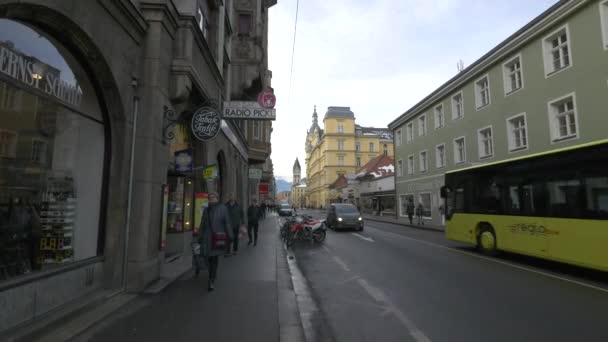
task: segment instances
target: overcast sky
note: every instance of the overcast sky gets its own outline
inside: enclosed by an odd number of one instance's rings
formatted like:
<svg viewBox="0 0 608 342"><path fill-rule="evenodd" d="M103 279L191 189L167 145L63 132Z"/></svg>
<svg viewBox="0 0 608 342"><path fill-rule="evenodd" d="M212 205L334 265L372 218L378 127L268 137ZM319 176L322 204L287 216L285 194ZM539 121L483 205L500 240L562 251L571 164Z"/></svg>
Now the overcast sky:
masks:
<svg viewBox="0 0 608 342"><path fill-rule="evenodd" d="M272 85L277 97L277 116L272 137L274 170L276 176L291 180L293 163L298 156L305 175L305 152L304 148L306 133L312 122L313 105L317 105L320 121L329 106L349 106L354 111L357 123L364 126L385 127L393 120L456 74L460 58L468 66L484 54L552 5L556 0L322 0L300 0L291 91L289 96L291 56L296 5L296 0L280 0L270 10L269 39L269 68L273 73Z"/></svg>

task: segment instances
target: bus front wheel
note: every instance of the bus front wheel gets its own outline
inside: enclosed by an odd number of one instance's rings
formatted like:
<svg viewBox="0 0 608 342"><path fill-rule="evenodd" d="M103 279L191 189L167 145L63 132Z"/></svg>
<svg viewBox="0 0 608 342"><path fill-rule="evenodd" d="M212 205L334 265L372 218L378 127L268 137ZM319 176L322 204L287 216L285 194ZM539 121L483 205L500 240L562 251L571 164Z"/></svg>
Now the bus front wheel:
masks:
<svg viewBox="0 0 608 342"><path fill-rule="evenodd" d="M478 248L480 252L487 255L494 256L497 254L497 243L496 236L492 227L482 227L478 236Z"/></svg>

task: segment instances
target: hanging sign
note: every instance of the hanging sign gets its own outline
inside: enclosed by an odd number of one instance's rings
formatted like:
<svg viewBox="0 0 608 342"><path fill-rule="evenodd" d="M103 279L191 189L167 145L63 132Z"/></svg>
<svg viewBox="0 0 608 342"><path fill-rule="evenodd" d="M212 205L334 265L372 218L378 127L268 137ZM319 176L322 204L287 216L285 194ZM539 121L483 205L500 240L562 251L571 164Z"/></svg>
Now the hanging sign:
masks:
<svg viewBox="0 0 608 342"><path fill-rule="evenodd" d="M261 179L262 177L262 173L263 173L262 169L256 168L250 168L249 171L249 179Z"/></svg>
<svg viewBox="0 0 608 342"><path fill-rule="evenodd" d="M215 180L218 176L218 170L216 165L211 165L206 167L205 167L203 171L203 178L206 180Z"/></svg>
<svg viewBox="0 0 608 342"><path fill-rule="evenodd" d="M264 108L271 109L275 108L276 102L276 97L271 89L266 89L259 94L257 100L258 104Z"/></svg>
<svg viewBox="0 0 608 342"><path fill-rule="evenodd" d="M276 120L276 110L271 108L266 108L262 107L259 103L251 101L226 101L224 103L223 118L227 119L262 120Z"/></svg>
<svg viewBox="0 0 608 342"><path fill-rule="evenodd" d="M221 126L221 116L214 108L210 107L202 107L197 110L193 114L191 123L191 127L193 134L198 140L205 141L209 141L215 138L220 130Z"/></svg>
<svg viewBox="0 0 608 342"><path fill-rule="evenodd" d="M269 184L267 183L260 183L259 186L259 195L268 195L269 193Z"/></svg>
<svg viewBox="0 0 608 342"><path fill-rule="evenodd" d="M175 171L185 173L192 172L193 163L192 150L182 150L174 152L175 160Z"/></svg>

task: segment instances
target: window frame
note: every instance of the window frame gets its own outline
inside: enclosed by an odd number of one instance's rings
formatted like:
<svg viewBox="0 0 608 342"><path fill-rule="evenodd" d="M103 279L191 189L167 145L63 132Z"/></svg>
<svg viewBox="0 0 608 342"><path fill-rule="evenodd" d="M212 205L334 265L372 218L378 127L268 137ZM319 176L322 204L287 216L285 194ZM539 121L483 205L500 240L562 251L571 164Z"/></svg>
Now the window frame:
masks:
<svg viewBox="0 0 608 342"><path fill-rule="evenodd" d="M404 199L407 205L407 198L411 197L413 202L414 202L415 197L415 193L406 193L404 194L400 194L399 197L399 213L400 217L408 217L407 210L407 209L402 211L404 202Z"/></svg>
<svg viewBox="0 0 608 342"><path fill-rule="evenodd" d="M3 154L1 150L0 151L0 158L6 158L15 159L17 155L17 148L19 137L19 133L16 131L11 130L2 128L0 128L0 133L8 133L13 135L14 137L14 141L12 145L8 147L12 150L7 154Z"/></svg>
<svg viewBox="0 0 608 342"><path fill-rule="evenodd" d="M343 155L337 155L338 166L345 166L345 157L347 156Z"/></svg>
<svg viewBox="0 0 608 342"><path fill-rule="evenodd" d="M337 142L337 150L340 151L344 151L345 149L345 140L343 139L338 139Z"/></svg>
<svg viewBox="0 0 608 342"><path fill-rule="evenodd" d="M417 120L418 126L418 136L426 136L427 134L428 127L428 123L427 119L426 114L421 114L423 115L418 116ZM424 125L424 127L421 126Z"/></svg>
<svg viewBox="0 0 608 342"><path fill-rule="evenodd" d="M344 133L344 124L342 123L338 123L337 126L337 133L342 134Z"/></svg>
<svg viewBox="0 0 608 342"><path fill-rule="evenodd" d="M399 159L397 163L397 177L403 177L403 173L404 169L403 160L401 159Z"/></svg>
<svg viewBox="0 0 608 342"><path fill-rule="evenodd" d="M412 154L407 156L407 174L409 175L413 175L415 172L415 164L414 155ZM411 160L411 164L410 166L410 162Z"/></svg>
<svg viewBox="0 0 608 342"><path fill-rule="evenodd" d="M494 138L493 127L494 126L490 125L481 128L477 130L478 152L479 161L480 160L485 160L493 158L495 155L495 147ZM483 155L482 152L482 147L484 147L482 139L483 139L482 135L481 135L483 131L487 131L489 130L490 131L490 135L491 153L487 155Z"/></svg>
<svg viewBox="0 0 608 342"><path fill-rule="evenodd" d="M576 101L576 95L575 91L565 95L547 102L548 110L548 114L550 137L551 144L555 144L560 143L565 141L569 141L579 139L580 135L580 129L578 117L578 113ZM559 114L556 110L556 106L567 101L569 99L573 100L572 101L575 127L577 132L573 135L569 135L562 137L557 137L556 133L559 134L559 127L555 124L557 124L557 118Z"/></svg>
<svg viewBox="0 0 608 342"><path fill-rule="evenodd" d="M418 193L418 197L419 203L423 203L422 199L422 195L429 195L429 205L430 203L429 211L431 214L431 216L424 216L424 211L421 219L432 220L433 202L433 196L432 192L428 191L423 191Z"/></svg>
<svg viewBox="0 0 608 342"><path fill-rule="evenodd" d="M30 157L30 161L37 164L42 165L46 164L46 159L48 152L48 146L49 148L48 140L39 137L36 137L32 138L32 147ZM36 160L32 157L34 157L34 147L36 142L41 142L45 144L45 153L41 155L42 159L43 160Z"/></svg>
<svg viewBox="0 0 608 342"><path fill-rule="evenodd" d="M491 91L489 73L486 74L479 78L474 82L476 109L478 111L483 109L491 105ZM484 104L481 102L483 98L481 93L485 90L481 87L480 83L484 81L484 79L487 83L487 89L484 91L487 91L487 103Z"/></svg>
<svg viewBox="0 0 608 342"><path fill-rule="evenodd" d="M453 141L454 162L456 164L462 164L466 163L467 159L466 146L466 137L464 136L459 136L461 137L454 138ZM463 142L463 159L459 161L458 161L456 157L457 155L457 141L459 141L460 140L464 141Z"/></svg>
<svg viewBox="0 0 608 342"><path fill-rule="evenodd" d="M571 45L572 41L568 22L558 28L547 35L541 40L543 56L544 71L545 75L545 79L560 73L571 68L574 64L572 53L572 49ZM553 61L553 57L551 53L553 49L551 46L551 40L559 36L562 31L564 31L566 35L567 39L567 44L569 64L566 66L559 69L554 69Z"/></svg>
<svg viewBox="0 0 608 342"><path fill-rule="evenodd" d="M508 149L509 153L515 153L523 151L527 151L529 148L529 136L528 138L529 130L527 118L527 113L523 112L506 118L507 139ZM512 147L513 138L511 130L511 121L518 118L523 116L525 127L525 135L526 145L522 147Z"/></svg>
<svg viewBox="0 0 608 342"><path fill-rule="evenodd" d="M419 152L419 171L422 173L424 173L428 171L428 150L423 150ZM424 164L422 157L424 154ZM424 165L424 170L423 168Z"/></svg>
<svg viewBox="0 0 608 342"><path fill-rule="evenodd" d="M599 2L599 12L601 25L602 35L602 46L604 50L608 50L608 0L604 0Z"/></svg>
<svg viewBox="0 0 608 342"><path fill-rule="evenodd" d="M406 124L406 141L408 144L413 142L414 140L415 133L414 132L414 125L413 121L410 121L410 122Z"/></svg>
<svg viewBox="0 0 608 342"><path fill-rule="evenodd" d="M402 133L402 129L401 128L397 130L396 130L395 134L396 140L396 146L399 147L402 145L403 141Z"/></svg>
<svg viewBox="0 0 608 342"><path fill-rule="evenodd" d="M462 119L465 115L464 106L464 97L462 89L460 92L454 93L451 97L451 112L452 110L451 116L453 121ZM457 108L455 99L456 97L460 97L461 101L460 105L461 111L462 116L455 116L456 108Z"/></svg>
<svg viewBox="0 0 608 342"><path fill-rule="evenodd" d="M355 142L355 152L361 152L361 146L360 142Z"/></svg>
<svg viewBox="0 0 608 342"><path fill-rule="evenodd" d="M444 127L445 125L445 113L444 106L443 104L439 104L433 108L434 118L434 128L436 129L440 129ZM438 120L438 113L441 113L442 120ZM438 111L438 109L439 108L442 110ZM437 124L440 123L440 125Z"/></svg>
<svg viewBox="0 0 608 342"><path fill-rule="evenodd" d="M375 152L375 146L373 142L370 142L368 148L369 146L369 152Z"/></svg>
<svg viewBox="0 0 608 342"><path fill-rule="evenodd" d="M261 141L261 124L258 120L254 120L252 125L253 135L253 139L259 141Z"/></svg>
<svg viewBox="0 0 608 342"><path fill-rule="evenodd" d="M518 92L524 89L525 85L524 78L524 70L522 54L518 53L510 58L506 62L502 64L503 75L503 79L504 95L506 97L513 94ZM520 80L521 86L516 89L509 89L511 82L510 76L511 72L508 67L517 61L519 62L519 68Z"/></svg>
<svg viewBox="0 0 608 342"><path fill-rule="evenodd" d="M445 143L442 143L435 146L435 154L436 158L435 159L436 163L435 165L436 169L441 169L445 168L447 164L446 145ZM443 153L442 164L440 167L438 163L440 155L438 148L441 147L443 147Z"/></svg>

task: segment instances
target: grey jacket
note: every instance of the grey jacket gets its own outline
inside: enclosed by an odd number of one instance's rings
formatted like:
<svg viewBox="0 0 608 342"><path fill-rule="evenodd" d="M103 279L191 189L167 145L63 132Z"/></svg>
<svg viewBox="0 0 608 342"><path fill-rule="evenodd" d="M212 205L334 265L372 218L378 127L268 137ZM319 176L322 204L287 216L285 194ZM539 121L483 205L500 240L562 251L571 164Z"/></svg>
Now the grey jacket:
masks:
<svg viewBox="0 0 608 342"><path fill-rule="evenodd" d="M224 232L228 235L230 240L234 239L228 211L224 204L218 203L211 210L211 207L205 208L201 222L200 229L199 242L201 245L201 252L203 256L218 256L226 253L226 248L212 249L211 238L211 232ZM210 211L212 211L211 216L210 215Z"/></svg>

